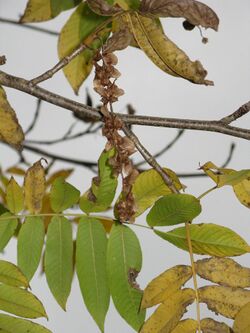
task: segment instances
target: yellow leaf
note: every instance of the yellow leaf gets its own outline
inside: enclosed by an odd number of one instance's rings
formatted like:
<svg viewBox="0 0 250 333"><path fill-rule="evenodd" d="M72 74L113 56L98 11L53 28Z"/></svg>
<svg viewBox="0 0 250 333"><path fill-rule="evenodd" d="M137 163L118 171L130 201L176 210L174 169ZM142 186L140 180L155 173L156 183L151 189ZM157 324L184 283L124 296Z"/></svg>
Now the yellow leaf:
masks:
<svg viewBox="0 0 250 333"><path fill-rule="evenodd" d="M51 207L51 203L49 194L45 194L43 198L42 203L41 214L50 214L54 213ZM47 232L47 229L51 221L52 216L44 216L43 220L44 222L45 229Z"/></svg>
<svg viewBox="0 0 250 333"><path fill-rule="evenodd" d="M201 321L201 325L202 331L204 333L232 333L232 332L231 328L224 323L218 322L210 318L206 318Z"/></svg>
<svg viewBox="0 0 250 333"><path fill-rule="evenodd" d="M19 150L21 149L22 143L24 139L24 134L22 129L18 122L15 112L12 108L8 102L6 94L3 88L1 86L0 88L0 140L14 147Z"/></svg>
<svg viewBox="0 0 250 333"><path fill-rule="evenodd" d="M198 322L195 320L191 319L187 319L178 323L178 324L173 331L170 332L172 333L196 333L198 326Z"/></svg>
<svg viewBox="0 0 250 333"><path fill-rule="evenodd" d="M172 193L169 187L165 183L162 178L156 170L151 169L141 173L136 179L134 185L133 183L132 191L134 198L136 206L136 216L140 215L148 208L160 197L164 195L170 194ZM172 180L174 184L179 190L183 188L183 186L174 172L170 169L164 168L164 170Z"/></svg>
<svg viewBox="0 0 250 333"><path fill-rule="evenodd" d="M181 77L195 83L200 84L211 85L214 84L210 81L205 80L207 73L199 61L192 62L185 53L174 44L163 32L155 20L147 17L142 16L135 12L126 15L127 22L139 46L151 60L157 66L167 73L174 76Z"/></svg>
<svg viewBox="0 0 250 333"><path fill-rule="evenodd" d="M250 303L247 303L247 304L243 306L237 314L233 325L233 329L234 333L249 333L250 331Z"/></svg>
<svg viewBox="0 0 250 333"><path fill-rule="evenodd" d="M250 302L250 291L239 288L235 288L218 286L207 286L199 289L200 303L206 303L209 309L213 311L217 314L220 314L228 318L234 319L242 307L246 304Z"/></svg>
<svg viewBox="0 0 250 333"><path fill-rule="evenodd" d="M24 199L23 190L15 180L12 176L6 188L6 200L8 208L13 214L18 214L23 208L24 203Z"/></svg>
<svg viewBox="0 0 250 333"><path fill-rule="evenodd" d="M177 325L179 321L185 312L187 306L193 303L195 296L194 290L190 289L182 289L184 290L179 290L175 293L170 296L166 301L159 306L153 314L149 318L142 327L140 333L170 333Z"/></svg>
<svg viewBox="0 0 250 333"><path fill-rule="evenodd" d="M56 178L62 177L63 179L67 179L72 173L75 170L73 169L61 169L63 170L59 170L55 172L51 175L50 176L47 181L46 184L46 186L48 186L52 184Z"/></svg>
<svg viewBox="0 0 250 333"><path fill-rule="evenodd" d="M149 283L144 291L141 306L142 309L144 309L165 301L168 297L174 293L186 283L192 276L192 270L190 266L178 265L167 270L154 279Z"/></svg>
<svg viewBox="0 0 250 333"><path fill-rule="evenodd" d="M248 179L246 179L233 186L233 191L234 189L235 194L240 202L247 207L250 208L250 180Z"/></svg>
<svg viewBox="0 0 250 333"><path fill-rule="evenodd" d="M22 17L21 18L21 23L36 22L46 21L51 19L55 17L63 11L71 8L77 5L82 0L29 0L26 7L25 11Z"/></svg>
<svg viewBox="0 0 250 333"><path fill-rule="evenodd" d="M203 278L218 284L224 285L232 287L238 287L243 288L250 287L250 268L243 267L236 262L232 259L228 258L223 258L213 257L211 258L197 261L195 265L197 274Z"/></svg>
<svg viewBox="0 0 250 333"><path fill-rule="evenodd" d="M39 213L42 207L42 202L45 192L45 171L42 165L41 160L33 164L33 166L28 169L25 176L24 182L25 204L28 210L32 213Z"/></svg>
<svg viewBox="0 0 250 333"><path fill-rule="evenodd" d="M93 59L96 49L101 46L100 40L95 40L93 35L98 27L107 20L107 17L99 16L91 11L86 3L81 3L70 17L64 26L60 34L58 44L58 50L59 58L61 59L70 54L82 43L88 44L89 48L85 49L81 54L77 56L63 69L65 75L76 94L77 94L80 87L85 79L87 78L91 71L93 66ZM100 39L105 38L107 33L107 30L100 34Z"/></svg>
<svg viewBox="0 0 250 333"><path fill-rule="evenodd" d="M25 174L25 170L21 168L13 166L13 167L8 168L6 171L8 173L20 176L24 176Z"/></svg>

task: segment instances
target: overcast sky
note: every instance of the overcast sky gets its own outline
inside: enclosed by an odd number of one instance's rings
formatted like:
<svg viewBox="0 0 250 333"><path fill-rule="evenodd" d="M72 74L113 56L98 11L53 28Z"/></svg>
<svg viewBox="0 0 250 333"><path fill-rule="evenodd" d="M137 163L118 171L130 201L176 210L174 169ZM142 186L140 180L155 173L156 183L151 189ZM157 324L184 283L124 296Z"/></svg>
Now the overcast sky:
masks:
<svg viewBox="0 0 250 333"><path fill-rule="evenodd" d="M115 106L115 111L124 113L126 104L130 103L135 107L137 114L198 119L219 119L231 113L250 99L249 83L250 63L250 21L249 17L250 7L249 0L234 1L230 0L203 0L217 12L220 19L219 32L209 31L203 32L210 42L206 45L202 44L198 29L191 32L185 31L182 27L182 19L163 19L165 31L193 60L199 59L208 71L208 79L215 81L215 87L209 87L194 85L187 81L169 76L156 67L138 50L131 48L117 54L119 58L118 69L123 73L117 84L127 92ZM231 142L236 142L236 149L229 168L248 169L250 160L249 142L219 134L194 131L187 131L173 148L158 160L161 164L178 172L195 172L200 165L210 160L219 166L226 160ZM0 55L7 55L7 64L1 69L11 74L29 79L38 75L54 65L57 61L57 38L19 27L0 23ZM76 279L75 278L66 313L61 310L48 291L44 275L41 279L38 272L31 284L33 292L42 300L50 319L48 323L44 320L39 321L55 333L62 333L72 331L76 333L88 332L95 333L98 329L84 307ZM237 201L230 187L225 187L202 199L203 211L196 221L215 223L230 227L250 242L249 210ZM143 269L138 280L142 288L155 276L171 266L179 264L189 264L188 254L172 246L148 232L134 227L142 246L144 257ZM38 126L30 138L37 139L51 139L60 137L74 121L69 111L65 111L45 102L42 106L42 113ZM74 142L48 147L49 151L67 155L71 157L96 160L104 146L104 139L99 135ZM135 127L136 132L145 146L153 153L159 150L176 135L176 130L170 129ZM32 97L10 89L6 89L10 101L17 114L24 129L28 127L37 101ZM93 74L86 80L77 98L62 73L57 73L53 79L45 82L40 85L52 91L84 103L86 86L92 94ZM0 0L0 17L16 19L24 12L26 0ZM128 333L133 331L117 314L111 305L106 322L106 332ZM214 184L209 179L181 179L187 186L187 193L199 195ZM83 192L88 188L92 174L84 169L77 169L70 181ZM4 145L0 145L0 164L5 167L15 162L16 154ZM59 31L72 11L62 14L52 21L37 25ZM8 247L5 258L16 261L15 240ZM250 115L236 121L235 125L249 128ZM250 254L240 257L239 262L249 265ZM40 157L30 153L29 162L34 162ZM202 306L202 316L210 315L205 306ZM98 103L98 96L93 92L94 99ZM138 222L144 223L145 215ZM139 154L134 157L140 161ZM191 314L195 315L192 307Z"/></svg>

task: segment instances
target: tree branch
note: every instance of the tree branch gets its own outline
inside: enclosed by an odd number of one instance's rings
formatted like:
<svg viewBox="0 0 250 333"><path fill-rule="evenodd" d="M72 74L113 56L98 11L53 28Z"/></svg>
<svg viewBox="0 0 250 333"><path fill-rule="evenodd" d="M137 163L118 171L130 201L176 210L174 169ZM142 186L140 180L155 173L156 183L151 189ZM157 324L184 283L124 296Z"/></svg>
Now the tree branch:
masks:
<svg viewBox="0 0 250 333"><path fill-rule="evenodd" d="M132 115L127 115L117 114L127 125L132 124L136 125L161 127L207 131L208 132L215 132L231 136L250 140L250 130L231 126L220 120L216 121L204 120L194 120L188 119L168 118ZM13 88L31 95L43 100L71 111L78 113L78 119L81 112L83 116L96 121L102 121L102 114L96 109L66 98L39 87L30 85L29 81L5 73L0 70L0 84L4 86Z"/></svg>
<svg viewBox="0 0 250 333"><path fill-rule="evenodd" d="M57 32L42 28L31 25L26 25L28 24L21 23L18 21L4 18L0 17L0 23L5 23L19 26L20 27L26 28L35 31L48 34L48 35L57 36L60 34Z"/></svg>

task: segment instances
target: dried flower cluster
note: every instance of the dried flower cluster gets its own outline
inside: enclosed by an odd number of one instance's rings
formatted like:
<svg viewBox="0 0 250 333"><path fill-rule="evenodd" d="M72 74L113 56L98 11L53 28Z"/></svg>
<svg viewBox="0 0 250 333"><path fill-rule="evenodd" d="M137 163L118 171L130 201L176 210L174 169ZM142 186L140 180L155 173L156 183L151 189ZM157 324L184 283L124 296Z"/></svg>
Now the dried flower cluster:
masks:
<svg viewBox="0 0 250 333"><path fill-rule="evenodd" d="M115 156L111 158L109 162L113 169L116 175L121 174L122 178L122 193L115 207L115 209L117 216L121 222L132 221L132 217L135 213L135 208L133 195L131 191L133 183L138 175L138 171L134 168L130 157L136 150L133 142L126 136L122 136L120 133L124 124L121 119L116 116L112 113L112 104L117 101L119 97L123 95L124 91L118 87L115 83L117 79L121 74L114 66L119 62L115 54L110 52L106 53L105 52L101 53L99 52L95 59L95 68L94 89L101 97L102 104L101 111L104 117L103 135L107 138L106 150L111 150L113 147L117 150ZM111 113L109 110L109 105L111 108Z"/></svg>

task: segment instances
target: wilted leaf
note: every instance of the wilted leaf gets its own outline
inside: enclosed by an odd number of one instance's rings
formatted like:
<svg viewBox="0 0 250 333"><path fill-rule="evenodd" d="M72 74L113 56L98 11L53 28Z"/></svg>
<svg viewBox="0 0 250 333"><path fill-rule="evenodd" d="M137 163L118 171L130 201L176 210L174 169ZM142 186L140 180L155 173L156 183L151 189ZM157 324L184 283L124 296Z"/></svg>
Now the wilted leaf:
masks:
<svg viewBox="0 0 250 333"><path fill-rule="evenodd" d="M106 266L106 261L107 241L105 229L98 220L93 218L83 217L80 221L78 228L76 248L76 269L79 282L83 298L87 308L103 333L104 330L104 323L109 304L110 296Z"/></svg>
<svg viewBox="0 0 250 333"><path fill-rule="evenodd" d="M141 173L136 179L134 185L133 183L132 191L134 198L136 206L137 211L135 216L139 216L148 208L160 197L164 195L167 195L172 193L169 187L167 186L162 178L156 170L151 169ZM172 180L175 186L178 190L182 189L182 185L174 172L171 170L164 168L164 170Z"/></svg>
<svg viewBox="0 0 250 333"><path fill-rule="evenodd" d="M196 333L198 326L198 322L196 320L190 319L185 319L187 320L180 321L171 333Z"/></svg>
<svg viewBox="0 0 250 333"><path fill-rule="evenodd" d="M3 250L8 243L12 236L13 236L18 225L18 220L11 215L9 212L2 214L0 217L0 252Z"/></svg>
<svg viewBox="0 0 250 333"><path fill-rule="evenodd" d="M73 274L73 251L72 228L71 223L67 219L63 217L55 216L49 225L47 233L47 237L45 255L45 272L47 281L50 289L53 295L60 306L65 310L68 297L70 293Z"/></svg>
<svg viewBox="0 0 250 333"><path fill-rule="evenodd" d="M142 297L142 293L137 284L135 279L138 273L140 272L142 263L142 255L139 241L133 231L129 228L120 224L115 224L112 228L108 243L107 261L109 284L112 297L116 308L119 313L127 322L131 326L136 330L139 330L144 321L145 315L145 311L140 311L140 305Z"/></svg>
<svg viewBox="0 0 250 333"><path fill-rule="evenodd" d="M111 16L116 14L123 11L122 10L119 6L112 5L107 2L109 1L103 0L87 0L87 2L89 6L93 11L99 15L107 16Z"/></svg>
<svg viewBox="0 0 250 333"><path fill-rule="evenodd" d="M25 290L16 287L5 285L0 285L0 310L1 310L20 316L27 318L32 318L47 317L45 310L41 302L31 293Z"/></svg>
<svg viewBox="0 0 250 333"><path fill-rule="evenodd" d="M25 204L30 213L39 213L41 209L42 205L42 200L45 193L45 171L42 165L41 160L33 164L33 166L28 169L25 176L24 183Z"/></svg>
<svg viewBox="0 0 250 333"><path fill-rule="evenodd" d="M235 288L218 286L208 286L199 288L200 303L206 303L209 309L218 314L218 313L228 318L234 319L242 307L246 304L250 302L250 291L239 288Z"/></svg>
<svg viewBox="0 0 250 333"><path fill-rule="evenodd" d="M21 228L18 236L17 253L18 266L19 266L28 279L30 281L36 271L40 261L43 246L44 242L45 230L43 221L41 217L27 217L24 223Z"/></svg>
<svg viewBox="0 0 250 333"><path fill-rule="evenodd" d="M195 296L194 290L190 289L182 289L184 290L179 290L175 293L170 296L166 301L159 306L156 310L148 319L145 323L139 333L160 333L158 332L170 333L177 325L179 321L183 315L186 311L187 306L193 303Z"/></svg>
<svg viewBox="0 0 250 333"><path fill-rule="evenodd" d="M228 256L237 256L249 252L249 246L240 236L230 229L225 227L214 224L194 224L189 226L193 252L197 254L204 254L221 257ZM180 227L182 228L177 228L169 232L161 232L156 230L154 231L157 235L173 244L178 247L188 252L188 246L186 238L186 227Z"/></svg>
<svg viewBox="0 0 250 333"><path fill-rule="evenodd" d="M79 4L82 0L29 0L26 7L25 11L20 21L22 23L35 22L39 22L49 20L55 17L61 13L61 12L72 8Z"/></svg>
<svg viewBox="0 0 250 333"><path fill-rule="evenodd" d="M113 200L117 186L117 177L113 175L113 169L110 163L110 159L114 156L115 152L113 149L109 151L103 151L98 161L98 165L99 171L98 176L92 180L92 185L90 189L81 197L80 202L80 206L81 210L87 213L94 212L99 212L107 210L110 206Z"/></svg>
<svg viewBox="0 0 250 333"><path fill-rule="evenodd" d="M118 50L122 50L128 47L130 44L132 40L132 36L128 28L124 27L126 28L121 29L116 32L113 33L112 36L108 39L103 48L103 53L111 53Z"/></svg>
<svg viewBox="0 0 250 333"><path fill-rule="evenodd" d="M28 333L26 332L33 333L52 333L51 331L40 325L36 323L34 323L30 321L18 318L3 314L0 314L0 331L3 333Z"/></svg>
<svg viewBox="0 0 250 333"><path fill-rule="evenodd" d="M42 204L42 208L40 212L42 214L52 214L54 213L51 207L50 197L48 193L46 193L43 198ZM45 227L46 232L48 227L48 226L51 221L52 217L52 215L46 215L48 216L43 216L43 220Z"/></svg>
<svg viewBox="0 0 250 333"><path fill-rule="evenodd" d="M93 35L100 25L108 19L107 17L100 16L91 11L87 4L88 3L81 3L65 24L59 36L58 49L59 58L61 59L70 54L82 43L84 43L89 46L81 54L76 57L63 69L65 75L76 94L77 94L80 87L91 71L93 66L92 61L96 52L92 50L98 49L101 45L100 39L107 39L107 32L103 30L103 33L99 34L100 38L94 41Z"/></svg>
<svg viewBox="0 0 250 333"><path fill-rule="evenodd" d="M0 85L0 141L7 143L12 146L19 150L21 149L23 140L24 140L24 134L16 116L15 112L10 105L7 99L7 98L6 94L4 90Z"/></svg>
<svg viewBox="0 0 250 333"><path fill-rule="evenodd" d="M69 176L73 173L74 169L61 169L63 170L59 170L50 175L47 180L46 183L47 186L51 185L54 181L56 179L60 177L66 180Z"/></svg>
<svg viewBox="0 0 250 333"><path fill-rule="evenodd" d="M247 303L247 304L243 306L237 314L233 325L233 332L236 333L249 333L250 331L250 303Z"/></svg>
<svg viewBox="0 0 250 333"><path fill-rule="evenodd" d="M143 298L141 304L141 308L144 309L165 301L170 296L183 286L192 276L192 270L190 266L180 265L171 268L167 270L155 278L149 283L145 289L143 294Z"/></svg>
<svg viewBox="0 0 250 333"><path fill-rule="evenodd" d="M151 209L147 217L147 223L151 226L164 226L173 225L177 224L184 223L191 221L200 214L201 208L200 201L192 195L184 194L170 194L163 197L158 200Z"/></svg>
<svg viewBox="0 0 250 333"><path fill-rule="evenodd" d="M140 11L144 14L154 15L158 17L182 17L195 26L201 26L205 28L211 28L217 31L219 23L219 19L215 12L211 8L204 4L198 1L192 0L180 0L176 1L168 0L142 0L140 8Z"/></svg>
<svg viewBox="0 0 250 333"><path fill-rule="evenodd" d="M6 188L6 201L9 211L13 213L14 214L18 214L24 207L24 199L23 190L15 180L12 176Z"/></svg>
<svg viewBox="0 0 250 333"><path fill-rule="evenodd" d="M174 76L181 77L195 83L209 85L214 84L210 81L205 80L207 73L199 61L192 62L185 53L174 44L162 31L162 30L154 19L142 16L135 12L130 14L126 14L128 24L137 42L140 47L155 65L167 73Z"/></svg>
<svg viewBox="0 0 250 333"><path fill-rule="evenodd" d="M233 287L239 287L243 288L250 287L250 268L243 267L233 260L229 258L219 258L214 257L197 261L195 265L196 269L196 273L203 278L218 284Z"/></svg>
<svg viewBox="0 0 250 333"><path fill-rule="evenodd" d="M0 261L0 281L1 283L17 287L23 287L27 288L29 285L28 280L17 266L7 261L1 260Z"/></svg>
<svg viewBox="0 0 250 333"><path fill-rule="evenodd" d="M228 326L224 323L218 322L213 319L209 318L206 318L201 320L201 324L202 332L205 333L233 333L230 327Z"/></svg>
<svg viewBox="0 0 250 333"><path fill-rule="evenodd" d="M54 212L58 213L63 211L71 207L77 203L79 199L80 195L80 191L79 191L72 185L66 182L65 181L61 176L54 181L51 188L50 195L51 206Z"/></svg>

